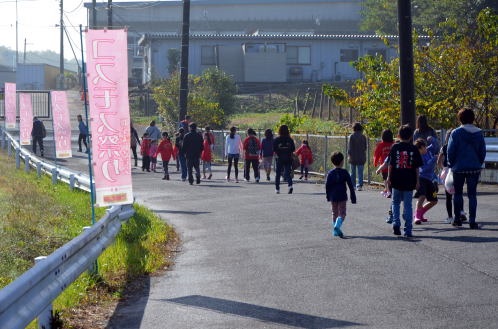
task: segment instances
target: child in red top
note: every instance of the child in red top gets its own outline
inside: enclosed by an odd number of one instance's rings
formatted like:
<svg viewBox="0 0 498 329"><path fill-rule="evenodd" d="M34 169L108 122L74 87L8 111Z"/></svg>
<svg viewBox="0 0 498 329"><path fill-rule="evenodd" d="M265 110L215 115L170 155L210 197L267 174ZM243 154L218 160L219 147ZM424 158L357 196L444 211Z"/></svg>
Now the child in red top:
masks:
<svg viewBox="0 0 498 329"><path fill-rule="evenodd" d="M388 156L392 146L394 142L393 135L392 131L389 129L385 129L382 133L381 137L382 141L378 143L375 149L373 159L374 166L381 166L385 161ZM389 197L390 193L389 188L386 186L385 181L387 177L388 173L388 166L386 166L380 170L384 183L385 189L381 192L384 196Z"/></svg>
<svg viewBox="0 0 498 329"><path fill-rule="evenodd" d="M163 165L164 175L163 180L169 180L169 174L168 167L169 161L171 158L173 154L173 147L168 134L167 132L163 132L161 141L157 149L156 154L156 158L159 153L161 157Z"/></svg>
<svg viewBox="0 0 498 329"><path fill-rule="evenodd" d="M299 179L303 179L303 171L304 173L304 177L306 181L308 178L308 172L310 167L313 162L313 155L307 140L303 140L301 145L295 153L299 157L301 166L300 169L300 173L301 175Z"/></svg>
<svg viewBox="0 0 498 329"><path fill-rule="evenodd" d="M150 172L150 154L149 156L151 141L147 132L143 134L140 152L142 156L142 171L148 170L146 171Z"/></svg>
<svg viewBox="0 0 498 329"><path fill-rule="evenodd" d="M259 155L261 148L261 144L258 138L257 138L255 130L250 127L247 131L247 136L242 143L243 145L245 163L244 168L244 178L247 183L250 179L250 167L253 167L254 176L256 183L259 183L260 178L259 171Z"/></svg>
<svg viewBox="0 0 498 329"><path fill-rule="evenodd" d="M207 170L209 174L207 178L207 179L211 179L212 177L211 163L212 161L212 142L211 133L207 131L203 134L203 150L201 154L201 159L203 162L203 178L206 179L206 172Z"/></svg>

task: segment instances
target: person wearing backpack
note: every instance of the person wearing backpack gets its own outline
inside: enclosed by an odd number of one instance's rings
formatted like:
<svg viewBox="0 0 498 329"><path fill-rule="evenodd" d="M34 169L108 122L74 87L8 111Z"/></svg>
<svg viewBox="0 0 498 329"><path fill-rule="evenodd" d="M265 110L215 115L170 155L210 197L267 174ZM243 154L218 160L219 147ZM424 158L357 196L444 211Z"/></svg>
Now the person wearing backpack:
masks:
<svg viewBox="0 0 498 329"><path fill-rule="evenodd" d="M250 181L250 167L252 166L254 172L254 176L256 183L259 183L260 178L259 171L259 155L261 148L261 144L259 140L256 136L256 132L251 127L247 131L247 136L243 142L243 146L245 162L244 169L244 177L246 182Z"/></svg>
<svg viewBox="0 0 498 329"><path fill-rule="evenodd" d="M43 140L46 136L46 130L44 125L42 121L40 121L37 117L33 117L33 127L31 132L32 140L32 149L34 154L36 155L37 145L38 144L40 149L40 153L43 158L44 154L44 151Z"/></svg>

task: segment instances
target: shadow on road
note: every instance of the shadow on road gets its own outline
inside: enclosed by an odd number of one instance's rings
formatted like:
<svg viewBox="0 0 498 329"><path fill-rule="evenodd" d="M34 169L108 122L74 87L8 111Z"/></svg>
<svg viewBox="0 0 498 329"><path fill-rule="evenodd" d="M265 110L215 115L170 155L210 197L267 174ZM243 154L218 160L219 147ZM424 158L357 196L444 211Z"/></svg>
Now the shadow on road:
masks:
<svg viewBox="0 0 498 329"><path fill-rule="evenodd" d="M163 299L162 301L170 302L188 306L192 306L219 312L257 319L265 322L269 322L301 328L332 328L352 326L357 326L361 324L351 322L332 319L293 312L234 301L223 299L197 295L192 295L170 299Z"/></svg>

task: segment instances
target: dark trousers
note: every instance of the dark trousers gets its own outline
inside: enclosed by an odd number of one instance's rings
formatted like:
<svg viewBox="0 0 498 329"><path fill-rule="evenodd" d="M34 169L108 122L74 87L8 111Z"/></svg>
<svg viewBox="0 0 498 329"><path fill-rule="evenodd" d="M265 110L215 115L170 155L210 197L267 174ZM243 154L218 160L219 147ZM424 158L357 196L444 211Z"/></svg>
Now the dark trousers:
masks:
<svg viewBox="0 0 498 329"><path fill-rule="evenodd" d="M150 156L146 155L143 155L142 158L142 169L145 170L150 171L150 164L151 160Z"/></svg>
<svg viewBox="0 0 498 329"><path fill-rule="evenodd" d="M82 151L82 141L86 149L88 148L86 139L87 135L85 134L80 133L78 139L79 152L80 151Z"/></svg>
<svg viewBox="0 0 498 329"><path fill-rule="evenodd" d="M245 160L244 173L244 178L247 180L251 179L250 178L250 167L252 166L254 173L254 177L255 179L259 179L259 160L257 159L247 159Z"/></svg>
<svg viewBox="0 0 498 329"><path fill-rule="evenodd" d="M280 190L280 178L283 172L284 177L287 181L288 185L288 187L292 187L293 186L293 182L291 176L292 167L292 163L290 162L282 162L277 159L276 164L276 171L275 182L276 190Z"/></svg>
<svg viewBox="0 0 498 329"><path fill-rule="evenodd" d="M137 151L137 146L135 145L136 146L131 146L132 154L133 152L133 157L135 162L135 166L137 166L137 158L138 160Z"/></svg>
<svg viewBox="0 0 498 329"><path fill-rule="evenodd" d="M188 180L190 184L193 184L194 179L193 176L193 171L195 170L196 179L199 184L200 178L200 158L198 157L186 157Z"/></svg>
<svg viewBox="0 0 498 329"><path fill-rule="evenodd" d="M34 154L36 155L37 145L38 143L40 150L41 156L44 156L44 150L43 141L43 137L37 137L33 136L32 145L32 149Z"/></svg>

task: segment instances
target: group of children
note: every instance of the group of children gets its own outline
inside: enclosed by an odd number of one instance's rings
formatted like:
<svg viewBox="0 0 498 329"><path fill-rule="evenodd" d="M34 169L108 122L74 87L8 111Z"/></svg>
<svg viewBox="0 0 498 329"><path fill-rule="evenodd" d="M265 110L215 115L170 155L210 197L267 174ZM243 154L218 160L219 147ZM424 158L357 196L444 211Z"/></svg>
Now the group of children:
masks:
<svg viewBox="0 0 498 329"><path fill-rule="evenodd" d="M179 172L183 162L178 160L182 155L183 139L184 135L184 129L181 127L175 135L175 141L172 141L170 135L166 132L162 132L160 140L151 139L147 132L144 133L140 145L140 153L142 157L142 171L153 172L157 172L157 161L159 155L161 157L164 174L162 180L170 180L170 178L168 166L171 159L176 160L176 168ZM203 165L203 179L211 179L212 175L211 165L212 159L212 152L214 145L214 136L210 131L209 127L206 127L205 131L203 134L203 150L201 154L201 158Z"/></svg>
<svg viewBox="0 0 498 329"><path fill-rule="evenodd" d="M381 174L384 180L384 190L380 193L385 197L391 199L387 223L392 225L393 235L401 235L401 217L405 223L403 232L405 237L412 237L412 224L419 225L429 220L424 215L437 204L438 180L436 173L436 165L445 166L445 145L440 152L437 140L432 136L425 138L418 138L413 142L414 131L409 125L404 125L399 128L397 142L394 141L393 133L388 129L384 130L381 137L382 141L378 143L374 152L373 162L378 168L376 173ZM355 189L350 174L343 168L344 162L344 156L339 152L332 154L331 161L335 168L328 172L326 183L326 189L327 201L331 202L332 208L332 216L333 236L342 236L341 226L346 216L346 203L347 199L346 186L349 186L351 202L356 203ZM448 223L452 221L451 214L451 194L446 192L447 197ZM417 199L415 213L412 208L413 190ZM467 219L463 212L459 220ZM401 213L401 203L403 203L403 210Z"/></svg>

